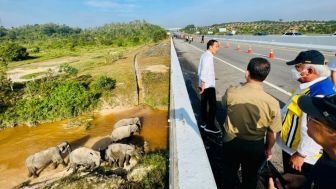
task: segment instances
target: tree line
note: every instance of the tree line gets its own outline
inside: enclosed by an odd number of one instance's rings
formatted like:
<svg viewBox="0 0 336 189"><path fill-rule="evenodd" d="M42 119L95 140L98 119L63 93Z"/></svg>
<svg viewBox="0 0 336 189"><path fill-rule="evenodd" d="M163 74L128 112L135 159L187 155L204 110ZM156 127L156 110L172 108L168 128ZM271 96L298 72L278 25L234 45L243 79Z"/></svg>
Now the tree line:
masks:
<svg viewBox="0 0 336 189"><path fill-rule="evenodd" d="M23 60L29 58L29 53L37 53L42 50L46 51L50 49L62 49L66 48L70 50L77 48L89 46L103 46L122 47L133 46L145 43L156 42L162 39L166 38L166 31L159 26L148 23L145 21L138 20L127 23L113 23L98 27L85 29L78 28L74 28L64 25L60 25L52 23L46 24L41 24L27 25L8 29L0 26L0 57L9 61Z"/></svg>
<svg viewBox="0 0 336 189"><path fill-rule="evenodd" d="M278 21L273 21L263 20L265 21L247 22L235 22L216 24L209 26L202 26L198 27L192 24L188 25L180 30L186 33L194 34L198 31L201 34L207 34L208 31L212 31L215 34L224 34L219 31L219 28L226 28L227 32L234 31L238 32L235 34L253 34L261 32L268 34L281 34L292 31L299 32L307 34L331 34L336 32L336 20L326 21L308 21L310 20L302 21L294 21L290 22Z"/></svg>

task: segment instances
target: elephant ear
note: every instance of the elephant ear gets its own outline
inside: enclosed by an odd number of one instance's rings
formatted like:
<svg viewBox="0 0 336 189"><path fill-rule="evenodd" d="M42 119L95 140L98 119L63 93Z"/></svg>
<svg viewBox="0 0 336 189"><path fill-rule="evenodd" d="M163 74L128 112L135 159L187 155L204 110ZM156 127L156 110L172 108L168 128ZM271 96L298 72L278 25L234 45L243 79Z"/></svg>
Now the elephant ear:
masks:
<svg viewBox="0 0 336 189"><path fill-rule="evenodd" d="M66 142L64 142L62 143L57 146L62 154L63 153L66 151L67 147L69 144Z"/></svg>
<svg viewBox="0 0 336 189"><path fill-rule="evenodd" d="M136 120L136 124L140 129L141 127L141 123L140 118L137 118Z"/></svg>
<svg viewBox="0 0 336 189"><path fill-rule="evenodd" d="M63 145L62 153L66 153L66 152L70 153L72 150L70 144L67 142L65 142L65 145Z"/></svg>

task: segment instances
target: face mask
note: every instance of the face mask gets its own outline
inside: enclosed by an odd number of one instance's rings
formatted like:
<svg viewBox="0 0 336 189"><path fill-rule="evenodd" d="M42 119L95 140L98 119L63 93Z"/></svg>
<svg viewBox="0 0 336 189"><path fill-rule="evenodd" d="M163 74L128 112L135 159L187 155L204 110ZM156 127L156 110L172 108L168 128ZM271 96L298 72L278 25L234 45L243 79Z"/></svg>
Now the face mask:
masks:
<svg viewBox="0 0 336 189"><path fill-rule="evenodd" d="M295 69L297 68L292 68L291 71L293 79L297 81L298 80L303 76L302 73L303 72L299 72Z"/></svg>
<svg viewBox="0 0 336 189"><path fill-rule="evenodd" d="M291 69L291 70L293 78L297 81L302 77L307 76L308 72L308 70L309 69L305 68L300 72L299 72L294 68Z"/></svg>
<svg viewBox="0 0 336 189"><path fill-rule="evenodd" d="M309 75L309 70L312 68L305 68L300 72L297 71L296 68L292 68L291 70L292 76L294 79L301 82L300 79L301 78L306 76Z"/></svg>

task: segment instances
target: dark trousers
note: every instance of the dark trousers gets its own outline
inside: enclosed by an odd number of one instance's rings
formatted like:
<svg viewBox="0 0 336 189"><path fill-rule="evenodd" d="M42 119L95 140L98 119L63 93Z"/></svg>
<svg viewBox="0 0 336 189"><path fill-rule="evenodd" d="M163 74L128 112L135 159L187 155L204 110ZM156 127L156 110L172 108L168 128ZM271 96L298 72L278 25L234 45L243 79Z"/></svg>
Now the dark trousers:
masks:
<svg viewBox="0 0 336 189"><path fill-rule="evenodd" d="M205 89L203 93L201 95L201 125L205 125L206 124L208 129L214 130L218 130L217 129L215 126L215 122L216 106L216 91L214 87L210 87L210 88Z"/></svg>
<svg viewBox="0 0 336 189"><path fill-rule="evenodd" d="M249 141L241 139L236 138L232 140L223 144L224 157L223 168L223 184L225 189L231 189L238 188L239 182L238 172L240 165L242 172L242 184L240 188L245 189L255 189L257 185L258 178L257 173L261 165L266 159L265 154L265 147L264 140L253 141Z"/></svg>
<svg viewBox="0 0 336 189"><path fill-rule="evenodd" d="M287 153L284 151L282 151L283 163L284 173L289 173L296 174L305 175L307 176L310 172L311 169L313 165L306 163L303 164L301 168L301 172L300 172L297 170L292 168L292 167L289 162L290 162L291 155Z"/></svg>

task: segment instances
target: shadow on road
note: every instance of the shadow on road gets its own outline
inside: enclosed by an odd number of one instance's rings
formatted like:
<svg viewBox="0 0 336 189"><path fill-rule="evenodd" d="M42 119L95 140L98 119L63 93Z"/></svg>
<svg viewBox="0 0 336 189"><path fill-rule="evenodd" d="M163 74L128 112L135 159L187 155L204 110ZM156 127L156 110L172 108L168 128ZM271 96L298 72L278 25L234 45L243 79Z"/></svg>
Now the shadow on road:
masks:
<svg viewBox="0 0 336 189"><path fill-rule="evenodd" d="M222 161L224 153L220 144L221 140L221 137L213 136L209 136L209 134L205 134L203 130L199 127L200 131L208 156L216 182L218 188L222 188L222 180L221 175L223 175L221 172L223 169L220 162ZM177 50L177 54L183 71L186 86L191 103L198 124L199 123L200 107L200 97L196 88L197 84L197 73L195 68L192 63L188 62L183 56L184 52ZM222 125L226 116L226 110L222 107L221 102L217 101L217 107L216 118L219 124ZM222 127L219 128L222 129Z"/></svg>

